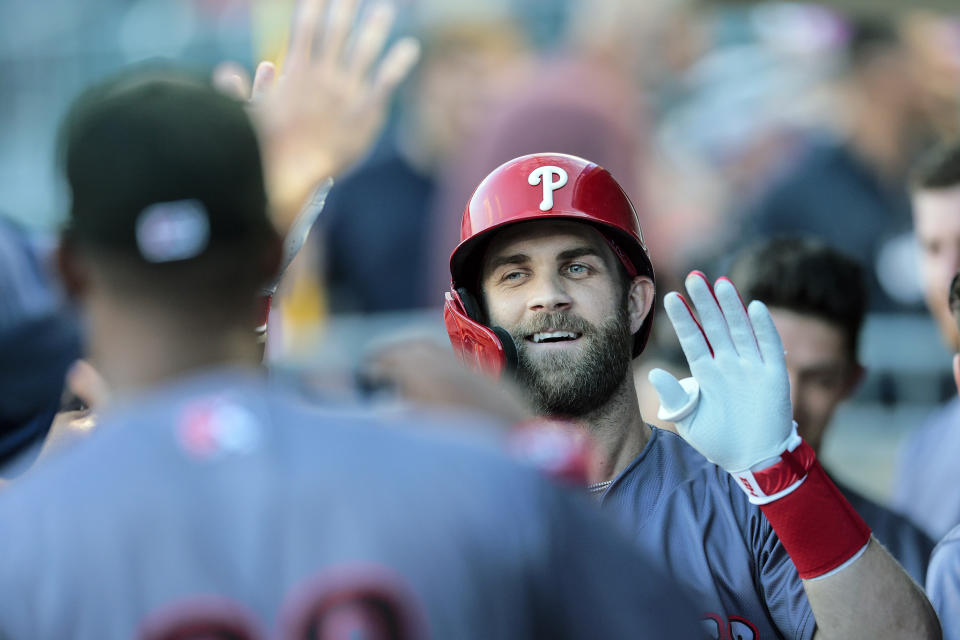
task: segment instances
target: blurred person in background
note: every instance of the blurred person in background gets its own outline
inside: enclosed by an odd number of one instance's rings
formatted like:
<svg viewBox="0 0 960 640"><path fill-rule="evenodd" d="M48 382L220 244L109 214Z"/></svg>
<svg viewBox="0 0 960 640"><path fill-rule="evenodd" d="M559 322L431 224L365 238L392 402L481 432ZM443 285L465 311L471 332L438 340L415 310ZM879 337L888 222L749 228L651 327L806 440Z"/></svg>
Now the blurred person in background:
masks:
<svg viewBox="0 0 960 640"><path fill-rule="evenodd" d="M353 634L391 627L390 638L634 637L638 628L658 637L691 637L694 632L686 599L584 505L550 486L535 473L472 447L437 442L403 428L431 422L382 418L363 409L312 408L267 382L260 367L261 349L253 332L262 284L271 281L281 266L281 235L287 207L352 157L336 136L365 111L374 120L416 57L412 42L398 41L375 66L391 21L381 6L367 15L348 54L351 3L306 2L300 10L282 80L272 84L272 67L260 67L253 86L255 127L243 105L191 75L158 69L124 73L88 90L74 105L64 124L64 165L71 192L71 217L57 257L65 284L89 318L89 347L111 387L111 403L92 438L39 469L0 496L0 519L4 524L3 587L19 595L0 604L0 636L22 638L184 637L188 630L252 638L256 627L280 628L279 637L300 638L348 625ZM276 175L277 166L296 160L297 173Z"/></svg>
<svg viewBox="0 0 960 640"><path fill-rule="evenodd" d="M791 402L799 433L819 453L837 407L854 393L865 372L858 360L858 343L867 307L866 284L863 271L856 261L816 239L797 237L781 237L762 242L743 251L735 257L729 273L745 300L760 300L766 304L783 343L790 382ZM919 584L923 584L933 541L905 518L887 509L834 480L841 492L872 529L876 537Z"/></svg>
<svg viewBox="0 0 960 640"><path fill-rule="evenodd" d="M904 40L908 48L911 65L915 69L922 109L928 122L932 124L941 140L947 140L960 137L960 46L960 16L919 8L907 12L902 19Z"/></svg>
<svg viewBox="0 0 960 640"><path fill-rule="evenodd" d="M438 178L446 171L466 140L471 139L494 100L510 90L529 49L519 28L508 19L482 15L472 22L460 17L426 27L422 35L423 58L403 96L401 116L379 149L369 160L339 180L329 195L316 237L321 246L330 311L374 313L420 308L434 302L425 296L430 236L429 217L435 200Z"/></svg>
<svg viewBox="0 0 960 640"><path fill-rule="evenodd" d="M914 287L902 287L899 280L883 274L903 271L903 252L895 249L909 245L908 235L911 225L909 199L905 186L907 173L919 148L930 141L931 125L922 118L915 76L897 28L888 21L862 19L853 21L838 83L843 110L840 136L822 135L770 185L749 210L745 218L749 237L796 233L816 236L860 261L869 276L871 310L910 309L915 297Z"/></svg>
<svg viewBox="0 0 960 640"><path fill-rule="evenodd" d="M694 4L685 0L662 0L635 2L628 0L604 0L587 3L569 3L565 30L556 34L545 51L524 71L511 90L499 94L457 156L450 161L440 178L430 218L430 275L428 294L433 302L449 282L449 270L445 258L457 243L459 218L449 212L462 210L478 182L494 168L515 157L540 150L589 157L618 176L628 194L636 202L644 225L650 218L645 196L646 142L649 126L647 87L663 83L696 56L700 45ZM655 251L659 245L656 233L650 233Z"/></svg>
<svg viewBox="0 0 960 640"><path fill-rule="evenodd" d="M729 247L740 242L742 205L756 197L803 146L811 128L822 126L832 109L826 79L845 27L842 17L826 6L798 3L753 3L745 5L718 5L702 18L709 45L669 86L667 108L660 109L651 143L649 173L645 182L651 201L651 215L657 222L658 243L669 249L658 260L658 273L679 281L692 266L720 262L724 270L730 257ZM701 230L700 234L688 234L689 227Z"/></svg>
<svg viewBox="0 0 960 640"><path fill-rule="evenodd" d="M940 618L945 640L960 640L960 525L957 525L946 534L934 550L930 563L926 584L927 593ZM955 320L955 328L960 330L960 271L954 276L947 292L948 304ZM960 354L953 354L953 371L955 383L960 395ZM948 487L952 490L956 485L946 485L940 489Z"/></svg>
<svg viewBox="0 0 960 640"><path fill-rule="evenodd" d="M951 352L956 352L959 344L957 328L946 295L951 279L960 267L960 143L954 142L933 150L918 164L913 178L912 195L914 228L919 251L919 271L926 304L940 331L943 341ZM956 486L960 479L956 458L960 448L960 399L953 397L907 437L901 449L895 476L892 505L916 522L934 539L940 539L954 526L960 523L960 494L942 488Z"/></svg>
<svg viewBox="0 0 960 640"><path fill-rule="evenodd" d="M60 410L67 374L74 362L81 357L80 329L77 319L66 305L58 285L48 268L45 257L31 240L29 234L11 221L0 215L0 477L7 480L19 475L37 458L49 433L55 416Z"/></svg>

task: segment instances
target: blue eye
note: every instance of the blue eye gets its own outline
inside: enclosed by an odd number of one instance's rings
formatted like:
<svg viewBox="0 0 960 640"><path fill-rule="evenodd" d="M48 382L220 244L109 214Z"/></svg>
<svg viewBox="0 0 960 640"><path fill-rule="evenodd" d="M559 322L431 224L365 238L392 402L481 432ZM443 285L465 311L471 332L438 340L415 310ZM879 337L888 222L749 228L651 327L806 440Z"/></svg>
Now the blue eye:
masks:
<svg viewBox="0 0 960 640"><path fill-rule="evenodd" d="M568 265L567 269L569 273L576 275L583 275L589 273L589 267L583 264L579 263L573 263L575 264Z"/></svg>

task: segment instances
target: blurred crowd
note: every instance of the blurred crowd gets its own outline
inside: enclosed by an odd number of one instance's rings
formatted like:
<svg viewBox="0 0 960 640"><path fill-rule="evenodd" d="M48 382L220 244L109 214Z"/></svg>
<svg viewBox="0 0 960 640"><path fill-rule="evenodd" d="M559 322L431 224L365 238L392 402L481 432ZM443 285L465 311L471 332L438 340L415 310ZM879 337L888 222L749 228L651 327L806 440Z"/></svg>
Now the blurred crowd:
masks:
<svg viewBox="0 0 960 640"><path fill-rule="evenodd" d="M858 258L868 268L872 310L918 310L923 293L912 271L907 177L920 152L957 133L958 34L953 18L916 10L893 16L847 16L823 6L767 3L753 7L725 8L690 2L612 2L569 6L558 36L538 44L529 18L493 8L430 23L423 28L424 60L401 98L396 123L386 133L376 153L335 187L318 241L331 288L326 293L331 311L375 312L434 306L446 277L443 256L457 241L456 217L477 181L495 166L530 149L560 151L594 159L614 173L637 203L663 283L676 283L692 264L718 263L752 238L792 232L813 234ZM383 279L386 264L408 265ZM373 181L382 187L374 192L363 187Z"/></svg>
<svg viewBox="0 0 960 640"><path fill-rule="evenodd" d="M672 431L646 374L656 366L684 375L690 370L663 310L663 294L681 289L691 268L731 277L744 297L766 302L785 346L794 416L806 441L818 452L839 407L860 392L886 407L915 400L889 390L919 369L938 388L922 397L928 418L897 426L898 458L884 473L893 489L837 486L916 582L923 584L932 547L960 523L960 502L952 460L960 449L960 403L950 375L950 357L960 349L960 333L949 293L960 261L960 14L903 6L896 11L854 14L821 4L776 2L736 5L688 0L410 1L399 3L397 30L420 39L420 60L397 90L380 136L335 179L311 232L273 295L265 357L279 371L285 368L315 397L324 393L323 332L343 318L356 332L374 334L405 316L434 339L451 276L450 256L461 237L461 217L477 185L500 164L534 151L581 156L609 170L634 204L656 275L658 318L645 354L632 365L641 412L648 422ZM77 90L129 63L163 56L207 71L222 59L240 59L239 74L261 76L251 62L286 51L292 2L205 0L94 0L81 12L73 2L54 3L65 13L46 22L37 3L13 0L0 7L0 81L5 99L0 102L0 465L11 482L36 460L90 432L89 407L102 404L109 391L98 373L82 360L87 319L73 306L55 264L66 196L54 176L57 123ZM356 352L345 376L369 397L378 395L377 381L354 375L371 335L338 347ZM906 353L903 371L877 379L867 365L898 349ZM935 362L909 345L939 340ZM881 327L881 340L861 339L870 321ZM245 274L219 274L225 283Z"/></svg>

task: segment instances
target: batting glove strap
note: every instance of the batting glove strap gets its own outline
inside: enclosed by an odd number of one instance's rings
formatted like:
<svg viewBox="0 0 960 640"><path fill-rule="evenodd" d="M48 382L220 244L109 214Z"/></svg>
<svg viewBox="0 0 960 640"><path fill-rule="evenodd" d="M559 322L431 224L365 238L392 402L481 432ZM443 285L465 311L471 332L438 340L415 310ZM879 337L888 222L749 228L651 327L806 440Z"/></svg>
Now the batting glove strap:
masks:
<svg viewBox="0 0 960 640"><path fill-rule="evenodd" d="M862 554L871 537L871 530L840 492L824 471L810 448L805 443L773 467L782 467L763 476L757 483L760 487L767 486L770 491L789 483L786 489L779 491L780 497L759 506L770 523L803 579L814 579L839 569ZM805 476L799 480L791 482L795 475L809 463Z"/></svg>
<svg viewBox="0 0 960 640"><path fill-rule="evenodd" d="M775 463L755 471L749 470L731 473L738 481L739 486L745 491L753 504L762 505L781 499L801 486L807 476L809 471L816 462L816 456L812 448L797 435L794 426L794 436L787 451L785 451L777 458Z"/></svg>

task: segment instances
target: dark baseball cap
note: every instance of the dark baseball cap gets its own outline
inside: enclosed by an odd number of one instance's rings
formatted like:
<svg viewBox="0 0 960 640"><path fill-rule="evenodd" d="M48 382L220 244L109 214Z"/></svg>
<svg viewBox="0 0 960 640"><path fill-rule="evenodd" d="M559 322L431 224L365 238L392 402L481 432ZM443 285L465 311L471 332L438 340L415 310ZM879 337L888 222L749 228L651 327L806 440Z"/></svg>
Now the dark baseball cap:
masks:
<svg viewBox="0 0 960 640"><path fill-rule="evenodd" d="M149 263L185 262L203 255L212 248L246 244L274 233L267 212L267 203L260 152L253 125L242 103L215 90L206 80L188 73L167 69L136 69L114 77L88 90L75 102L65 120L61 136L61 155L72 196L67 236L79 243L130 255Z"/></svg>

